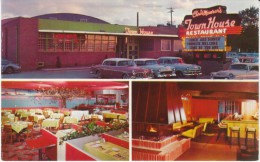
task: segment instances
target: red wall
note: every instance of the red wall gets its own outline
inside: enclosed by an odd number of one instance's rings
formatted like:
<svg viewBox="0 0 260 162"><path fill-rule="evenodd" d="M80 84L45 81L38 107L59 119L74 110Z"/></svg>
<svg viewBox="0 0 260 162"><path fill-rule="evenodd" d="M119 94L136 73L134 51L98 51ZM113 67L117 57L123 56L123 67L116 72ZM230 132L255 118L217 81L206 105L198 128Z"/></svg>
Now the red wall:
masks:
<svg viewBox="0 0 260 162"><path fill-rule="evenodd" d="M20 64L22 68L22 70L27 70L32 69L29 67L36 67L37 57L36 55L38 47L38 20L36 19L21 18L20 20L19 33L19 50L18 48Z"/></svg>
<svg viewBox="0 0 260 162"><path fill-rule="evenodd" d="M196 118L203 117L214 117L212 118L217 119L218 115L218 100L212 100L196 99L192 99L191 108L191 116L194 117L198 117Z"/></svg>

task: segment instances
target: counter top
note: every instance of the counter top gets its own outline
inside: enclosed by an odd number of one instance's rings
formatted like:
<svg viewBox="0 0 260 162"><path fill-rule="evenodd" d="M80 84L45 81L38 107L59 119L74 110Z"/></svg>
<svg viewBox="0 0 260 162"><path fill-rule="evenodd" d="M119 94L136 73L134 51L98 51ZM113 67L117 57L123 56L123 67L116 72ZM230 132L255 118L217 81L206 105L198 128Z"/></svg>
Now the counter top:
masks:
<svg viewBox="0 0 260 162"><path fill-rule="evenodd" d="M248 123L257 124L260 122L257 120L222 120L223 122L230 123Z"/></svg>

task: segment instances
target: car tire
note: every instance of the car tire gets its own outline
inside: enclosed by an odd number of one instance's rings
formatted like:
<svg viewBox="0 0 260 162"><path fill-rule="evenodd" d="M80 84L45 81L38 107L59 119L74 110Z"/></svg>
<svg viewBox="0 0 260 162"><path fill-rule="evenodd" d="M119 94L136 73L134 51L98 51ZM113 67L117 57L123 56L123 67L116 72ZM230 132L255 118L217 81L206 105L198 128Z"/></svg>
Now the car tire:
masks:
<svg viewBox="0 0 260 162"><path fill-rule="evenodd" d="M102 77L101 71L99 70L97 71L96 72L97 78L101 79Z"/></svg>
<svg viewBox="0 0 260 162"><path fill-rule="evenodd" d="M127 74L123 74L122 77L122 79L130 79L129 75Z"/></svg>
<svg viewBox="0 0 260 162"><path fill-rule="evenodd" d="M14 73L14 69L11 67L7 67L5 71L7 74L11 74Z"/></svg>
<svg viewBox="0 0 260 162"><path fill-rule="evenodd" d="M181 71L177 71L176 74L177 77L179 78L183 78L184 76L182 72Z"/></svg>

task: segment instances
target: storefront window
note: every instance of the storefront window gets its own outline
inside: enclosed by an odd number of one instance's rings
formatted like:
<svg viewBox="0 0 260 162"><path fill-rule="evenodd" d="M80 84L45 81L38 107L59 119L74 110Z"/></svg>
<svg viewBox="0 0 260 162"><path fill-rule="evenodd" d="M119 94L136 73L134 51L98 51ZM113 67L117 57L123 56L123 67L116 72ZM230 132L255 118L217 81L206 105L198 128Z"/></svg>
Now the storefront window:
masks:
<svg viewBox="0 0 260 162"><path fill-rule="evenodd" d="M75 34L53 33L39 33L39 38L38 45L39 51L46 52L65 52L63 51L70 52L114 52L116 49L116 36L100 35Z"/></svg>
<svg viewBox="0 0 260 162"><path fill-rule="evenodd" d="M171 51L171 40L161 40L161 51Z"/></svg>

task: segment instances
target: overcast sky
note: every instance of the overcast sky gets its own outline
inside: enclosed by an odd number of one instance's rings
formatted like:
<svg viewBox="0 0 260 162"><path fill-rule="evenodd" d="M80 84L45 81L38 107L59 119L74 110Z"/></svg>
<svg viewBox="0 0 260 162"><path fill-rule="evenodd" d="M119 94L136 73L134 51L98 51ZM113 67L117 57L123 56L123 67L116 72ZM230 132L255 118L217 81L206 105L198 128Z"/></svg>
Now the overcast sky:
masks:
<svg viewBox="0 0 260 162"><path fill-rule="evenodd" d="M20 16L23 17L31 17L44 14L53 13L74 13L86 15L98 18L108 22L112 24L129 25L136 25L136 16L139 11L139 26L165 24L171 20L171 15L168 8L174 8L173 17L173 24L180 24L183 19L185 15L191 15L192 9L197 8L206 8L211 7L217 5L222 5L227 6L227 13L236 13L252 6L259 7L259 0L2 0L1 9L1 19L16 17Z"/></svg>

